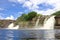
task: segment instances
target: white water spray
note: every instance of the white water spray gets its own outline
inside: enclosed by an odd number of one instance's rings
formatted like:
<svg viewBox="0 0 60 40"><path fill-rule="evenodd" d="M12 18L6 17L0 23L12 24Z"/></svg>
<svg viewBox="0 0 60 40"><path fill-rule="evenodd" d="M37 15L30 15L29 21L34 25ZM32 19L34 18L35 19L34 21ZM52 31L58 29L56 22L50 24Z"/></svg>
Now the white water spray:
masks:
<svg viewBox="0 0 60 40"><path fill-rule="evenodd" d="M13 28L15 29L19 29L19 25L17 25Z"/></svg>
<svg viewBox="0 0 60 40"><path fill-rule="evenodd" d="M19 25L16 25L14 28L14 23L11 23L8 27L7 29L19 29Z"/></svg>
<svg viewBox="0 0 60 40"><path fill-rule="evenodd" d="M8 27L8 29L12 29L14 25L12 22Z"/></svg>
<svg viewBox="0 0 60 40"><path fill-rule="evenodd" d="M39 16L36 22L35 27L36 28L38 28L39 20L40 20L40 16Z"/></svg>
<svg viewBox="0 0 60 40"><path fill-rule="evenodd" d="M43 29L54 29L55 19L54 17L56 16L52 16L45 22L43 27L45 28Z"/></svg>

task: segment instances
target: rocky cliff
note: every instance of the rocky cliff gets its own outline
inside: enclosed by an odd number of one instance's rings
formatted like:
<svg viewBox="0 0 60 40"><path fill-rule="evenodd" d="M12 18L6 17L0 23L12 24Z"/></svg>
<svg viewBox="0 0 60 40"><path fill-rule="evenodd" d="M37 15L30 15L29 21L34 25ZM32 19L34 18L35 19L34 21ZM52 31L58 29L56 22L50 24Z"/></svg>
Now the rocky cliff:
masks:
<svg viewBox="0 0 60 40"><path fill-rule="evenodd" d="M4 28L9 27L7 26L11 23L13 23L17 20L0 20L0 28Z"/></svg>

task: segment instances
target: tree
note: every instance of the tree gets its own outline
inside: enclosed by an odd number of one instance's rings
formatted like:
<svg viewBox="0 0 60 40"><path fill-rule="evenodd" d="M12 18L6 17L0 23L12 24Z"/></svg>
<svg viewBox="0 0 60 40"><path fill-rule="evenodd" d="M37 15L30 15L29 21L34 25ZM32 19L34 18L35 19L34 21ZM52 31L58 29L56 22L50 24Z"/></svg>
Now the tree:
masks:
<svg viewBox="0 0 60 40"><path fill-rule="evenodd" d="M28 20L32 20L33 18L37 16L37 13L33 11L31 12L29 12L28 15Z"/></svg>
<svg viewBox="0 0 60 40"><path fill-rule="evenodd" d="M51 15L56 15L56 16L60 15L60 11L58 11L54 13Z"/></svg>
<svg viewBox="0 0 60 40"><path fill-rule="evenodd" d="M21 16L17 18L17 22L24 21L30 21L34 18L39 16L43 16L41 14L37 14L37 12L31 11L33 12L29 12L28 14L22 14Z"/></svg>
<svg viewBox="0 0 60 40"><path fill-rule="evenodd" d="M22 14L21 16L17 18L17 20L22 21L26 21L28 17L28 15L26 14Z"/></svg>

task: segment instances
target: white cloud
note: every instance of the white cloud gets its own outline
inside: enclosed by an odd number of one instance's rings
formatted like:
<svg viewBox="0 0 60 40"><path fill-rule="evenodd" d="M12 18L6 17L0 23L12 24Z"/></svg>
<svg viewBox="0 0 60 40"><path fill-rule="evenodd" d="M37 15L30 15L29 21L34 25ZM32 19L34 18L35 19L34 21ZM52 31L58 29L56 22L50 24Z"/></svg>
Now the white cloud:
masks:
<svg viewBox="0 0 60 40"><path fill-rule="evenodd" d="M22 3L26 2L24 1L26 0L17 0L17 2Z"/></svg>
<svg viewBox="0 0 60 40"><path fill-rule="evenodd" d="M46 0L46 3L53 5L54 5L54 9L49 9L45 11L38 10L34 10L37 11L39 13L46 15L49 15L55 12L60 10L60 0L48 0L50 1Z"/></svg>
<svg viewBox="0 0 60 40"><path fill-rule="evenodd" d="M38 12L39 13L46 15L49 15L55 12L55 11L59 11L60 9L60 0L28 0L30 1L24 0L10 0L16 2L24 4L23 5L23 7L26 7L30 9L28 10L32 10L33 12L33 10ZM55 7L52 9L42 10L38 10L40 6L37 6L40 4L43 3L49 4Z"/></svg>
<svg viewBox="0 0 60 40"><path fill-rule="evenodd" d="M18 12L18 14L23 14L23 12Z"/></svg>
<svg viewBox="0 0 60 40"><path fill-rule="evenodd" d="M6 19L10 20L8 19L13 20L15 20L14 16L11 15L5 18L4 16L7 14L0 13L0 19L2 20Z"/></svg>
<svg viewBox="0 0 60 40"><path fill-rule="evenodd" d="M49 10L51 9L45 11L37 10L33 10L35 11L39 14L47 15L51 15L53 13L57 11L53 10Z"/></svg>
<svg viewBox="0 0 60 40"><path fill-rule="evenodd" d="M5 18L5 19L10 20L14 20L14 18L11 14L11 16Z"/></svg>
<svg viewBox="0 0 60 40"><path fill-rule="evenodd" d="M29 0L33 5L37 5L41 3L45 2L45 0Z"/></svg>
<svg viewBox="0 0 60 40"><path fill-rule="evenodd" d="M35 11L44 15L49 15L55 12L60 10L60 0L30 0L33 4L32 8L36 7L35 9L33 9ZM54 9L49 9L45 11L44 10L38 10L39 9L39 6L37 6L38 5L42 3L46 3L51 5L54 6ZM34 5L36 5L35 7ZM38 9L37 8L38 7ZM34 6L34 7L33 6ZM36 6L37 6L37 7Z"/></svg>
<svg viewBox="0 0 60 40"><path fill-rule="evenodd" d="M0 8L0 11L6 10L4 8Z"/></svg>
<svg viewBox="0 0 60 40"><path fill-rule="evenodd" d="M21 4L25 2L25 0L7 0L10 2L20 3Z"/></svg>
<svg viewBox="0 0 60 40"><path fill-rule="evenodd" d="M32 5L33 4L29 1L27 1L22 5L25 7L31 7Z"/></svg>

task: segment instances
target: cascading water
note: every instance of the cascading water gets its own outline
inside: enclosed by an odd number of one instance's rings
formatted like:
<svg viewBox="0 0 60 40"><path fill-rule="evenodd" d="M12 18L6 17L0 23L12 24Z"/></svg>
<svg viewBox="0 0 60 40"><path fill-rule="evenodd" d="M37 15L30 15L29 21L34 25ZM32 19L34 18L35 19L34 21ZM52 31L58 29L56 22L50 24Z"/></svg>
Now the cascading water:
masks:
<svg viewBox="0 0 60 40"><path fill-rule="evenodd" d="M8 27L8 29L12 29L14 25L12 22Z"/></svg>
<svg viewBox="0 0 60 40"><path fill-rule="evenodd" d="M55 38L55 35L54 35L54 24L55 24L55 18L54 18L55 16L51 16L49 19L46 20L45 18L44 25L42 27L39 28L36 28L37 29L47 30L44 32L44 38L46 38L46 40L52 39L52 40L56 40L51 38ZM38 23L36 27L38 27ZM39 21L38 19L37 21ZM37 40L39 40L38 38ZM38 34L37 34L38 35ZM39 37L39 36L38 37Z"/></svg>
<svg viewBox="0 0 60 40"><path fill-rule="evenodd" d="M19 29L19 25L16 25L14 28L14 23L11 23L8 27L7 29Z"/></svg>
<svg viewBox="0 0 60 40"><path fill-rule="evenodd" d="M52 16L45 22L43 27L45 28L43 29L54 29L55 19L54 17L56 16Z"/></svg>
<svg viewBox="0 0 60 40"><path fill-rule="evenodd" d="M46 18L44 21L44 25L42 27L38 27L39 19L39 17L37 20L34 28L41 29L54 29L55 19L54 17L56 16L51 16L50 18Z"/></svg>
<svg viewBox="0 0 60 40"><path fill-rule="evenodd" d="M51 40L55 40L55 36L54 32L55 34L54 30L55 18L54 17L56 16L51 16L44 24L43 29L47 30L45 31L44 36L46 39L47 40L51 39ZM54 39L52 39L52 38L53 38Z"/></svg>
<svg viewBox="0 0 60 40"><path fill-rule="evenodd" d="M36 28L37 28L39 23L40 17L41 16L39 16L36 22L35 27Z"/></svg>

